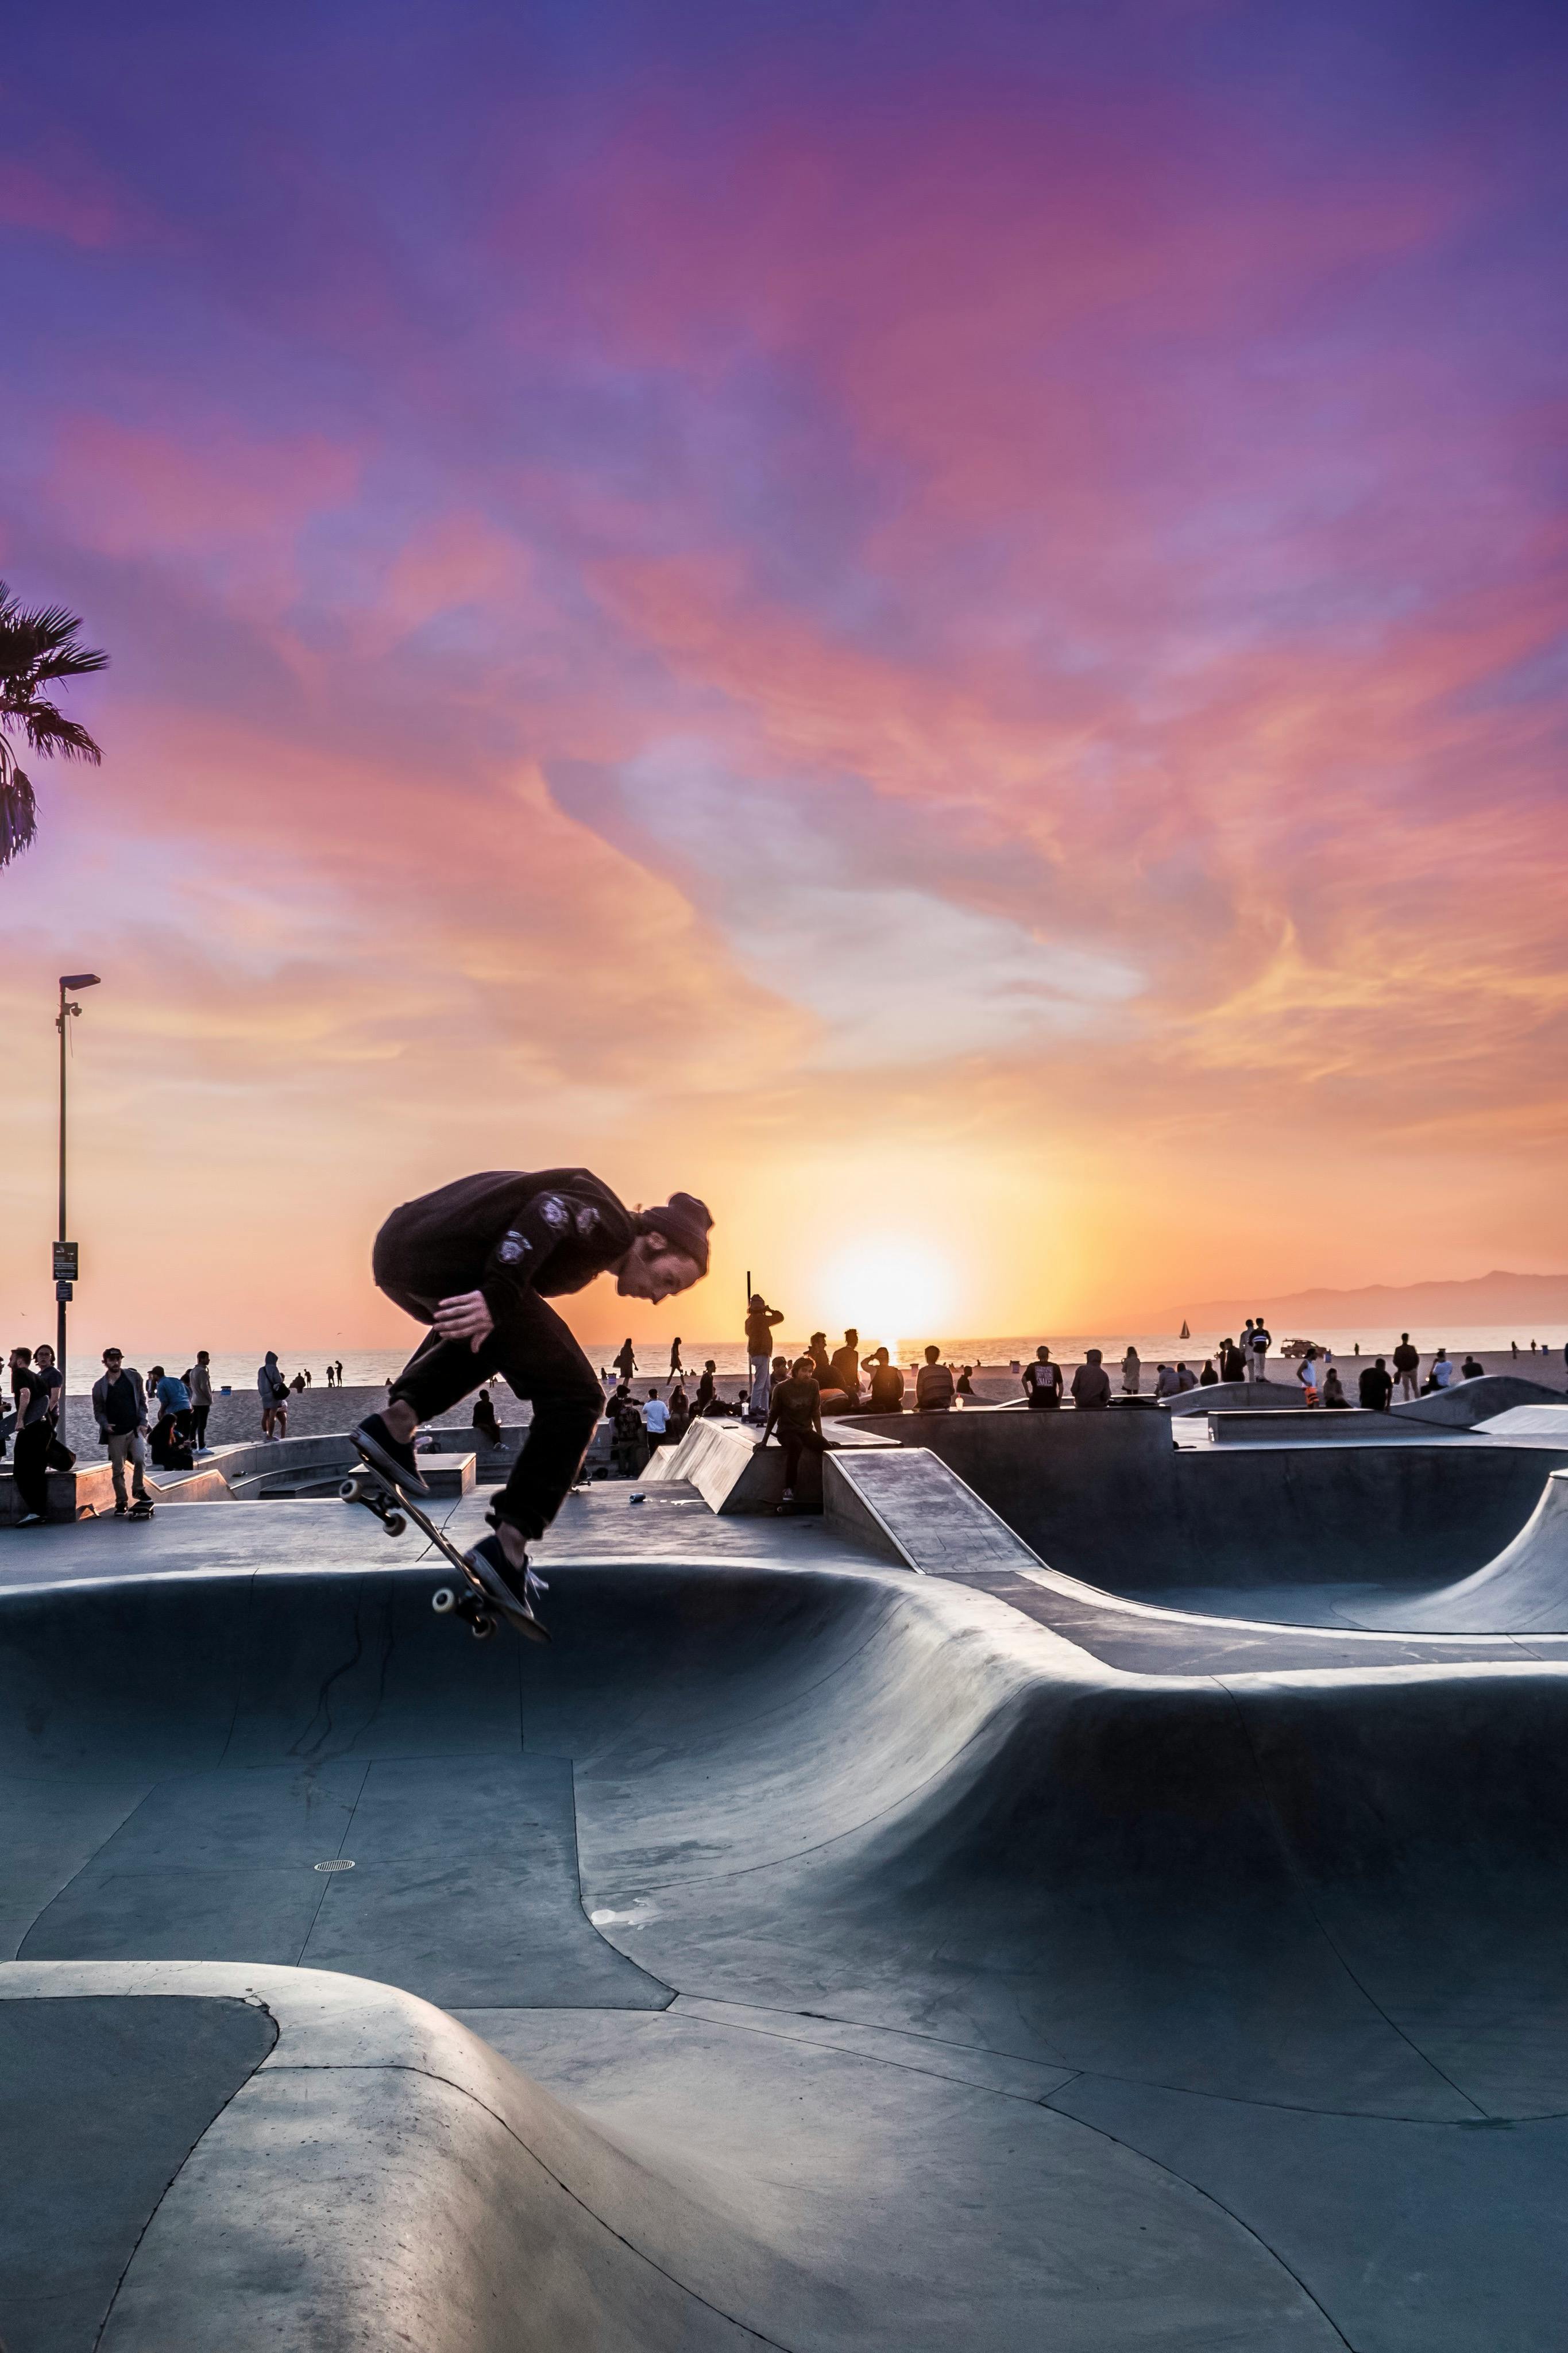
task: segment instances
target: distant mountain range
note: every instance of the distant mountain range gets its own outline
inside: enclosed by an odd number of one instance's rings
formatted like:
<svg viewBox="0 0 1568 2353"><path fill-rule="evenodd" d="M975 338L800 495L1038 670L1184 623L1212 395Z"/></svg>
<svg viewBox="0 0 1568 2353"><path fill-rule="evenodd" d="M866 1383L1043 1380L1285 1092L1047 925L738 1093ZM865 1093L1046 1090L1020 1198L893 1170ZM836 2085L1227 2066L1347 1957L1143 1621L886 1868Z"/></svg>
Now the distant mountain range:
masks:
<svg viewBox="0 0 1568 2353"><path fill-rule="evenodd" d="M1175 1331L1184 1318L1195 1335L1234 1328L1247 1316L1262 1312L1277 1336L1288 1336L1296 1326L1310 1336L1314 1324L1344 1328L1356 1324L1374 1334L1387 1326L1442 1324L1455 1327L1517 1324L1519 1338L1541 1337L1568 1323L1568 1274L1524 1274L1499 1270L1473 1279L1340 1289L1318 1287L1288 1293L1205 1301L1164 1310L1149 1328Z"/></svg>

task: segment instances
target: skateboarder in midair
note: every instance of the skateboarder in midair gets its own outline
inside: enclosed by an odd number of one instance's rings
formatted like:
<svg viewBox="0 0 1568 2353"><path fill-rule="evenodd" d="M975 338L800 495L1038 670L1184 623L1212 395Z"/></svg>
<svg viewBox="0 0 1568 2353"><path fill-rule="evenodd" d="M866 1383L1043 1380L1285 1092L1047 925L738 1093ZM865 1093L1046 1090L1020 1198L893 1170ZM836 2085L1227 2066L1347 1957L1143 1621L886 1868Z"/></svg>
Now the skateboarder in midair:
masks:
<svg viewBox="0 0 1568 2353"><path fill-rule="evenodd" d="M498 1373L533 1407L531 1428L508 1480L487 1514L493 1531L467 1557L508 1617L533 1617L527 1545L543 1535L576 1477L604 1403L599 1380L565 1324L545 1301L581 1290L602 1271L614 1272L619 1295L658 1303L695 1284L708 1271L710 1216L703 1202L684 1192L646 1213L627 1209L605 1184L584 1168L557 1168L536 1173L498 1172L467 1176L395 1209L379 1230L373 1251L373 1277L384 1294L431 1329L393 1385L385 1409L369 1415L353 1435L357 1450L373 1467L414 1494L427 1494L412 1445L416 1431Z"/></svg>

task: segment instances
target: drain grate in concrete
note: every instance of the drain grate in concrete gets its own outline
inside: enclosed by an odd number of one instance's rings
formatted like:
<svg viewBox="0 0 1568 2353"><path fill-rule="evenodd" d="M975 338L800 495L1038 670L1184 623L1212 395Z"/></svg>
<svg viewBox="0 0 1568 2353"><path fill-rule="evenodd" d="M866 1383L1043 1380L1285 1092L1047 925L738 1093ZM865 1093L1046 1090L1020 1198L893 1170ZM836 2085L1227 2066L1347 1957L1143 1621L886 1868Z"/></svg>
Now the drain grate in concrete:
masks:
<svg viewBox="0 0 1568 2353"><path fill-rule="evenodd" d="M319 1873L334 1873L351 1871L356 1866L352 1859L333 1859L317 1862L313 1867Z"/></svg>

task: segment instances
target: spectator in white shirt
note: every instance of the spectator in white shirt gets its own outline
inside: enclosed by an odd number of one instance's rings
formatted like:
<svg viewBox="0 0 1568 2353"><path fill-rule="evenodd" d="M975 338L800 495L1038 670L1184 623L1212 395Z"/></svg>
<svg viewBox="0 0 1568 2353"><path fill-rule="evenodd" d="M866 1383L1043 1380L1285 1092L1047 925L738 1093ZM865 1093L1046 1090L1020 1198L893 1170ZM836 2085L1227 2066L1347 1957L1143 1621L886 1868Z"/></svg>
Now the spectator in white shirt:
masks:
<svg viewBox="0 0 1568 2353"><path fill-rule="evenodd" d="M668 1429L668 1406L659 1398L657 1388L651 1390L642 1410L642 1418L647 1435L650 1450L656 1449L664 1443Z"/></svg>

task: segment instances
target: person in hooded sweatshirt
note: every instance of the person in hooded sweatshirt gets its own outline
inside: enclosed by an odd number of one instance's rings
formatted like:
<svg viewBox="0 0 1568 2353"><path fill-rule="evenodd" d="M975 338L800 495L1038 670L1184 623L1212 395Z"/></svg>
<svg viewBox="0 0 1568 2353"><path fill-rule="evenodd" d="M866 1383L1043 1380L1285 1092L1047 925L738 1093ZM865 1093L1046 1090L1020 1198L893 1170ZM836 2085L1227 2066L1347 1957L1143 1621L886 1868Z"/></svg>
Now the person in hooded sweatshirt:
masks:
<svg viewBox="0 0 1568 2353"><path fill-rule="evenodd" d="M533 1603L542 1585L529 1568L528 1546L544 1534L577 1475L601 1411L601 1389L593 1367L549 1299L579 1292L603 1271L615 1274L618 1295L656 1303L687 1290L707 1272L711 1217L703 1202L683 1191L652 1211L630 1211L604 1182L584 1168L561 1167L537 1172L490 1172L464 1177L395 1210L377 1233L373 1253L373 1277L384 1293L430 1329L391 1387L386 1406L358 1425L353 1442L372 1467L412 1494L426 1494L414 1448L415 1433L498 1373L533 1409L528 1436L488 1514L492 1531L466 1556L479 1582L519 1631L542 1639Z"/></svg>

